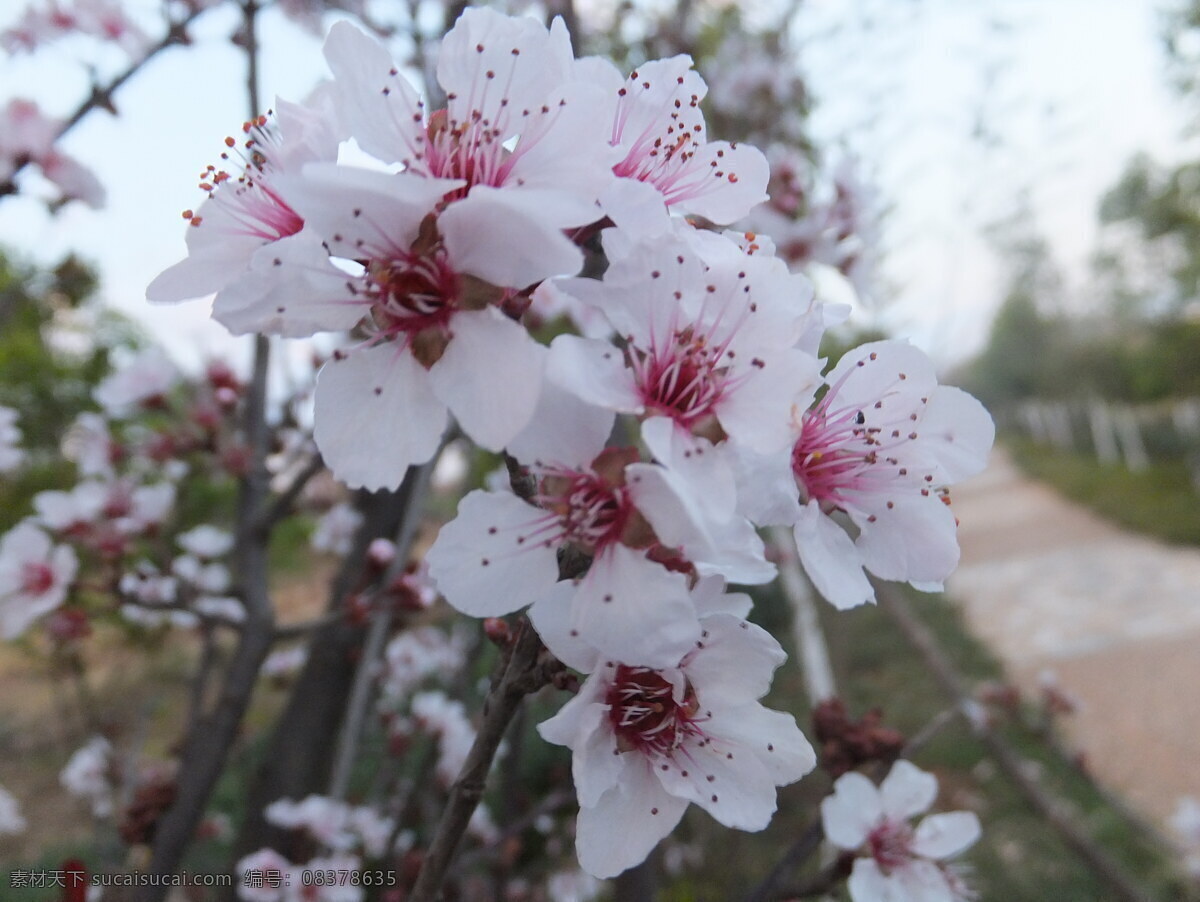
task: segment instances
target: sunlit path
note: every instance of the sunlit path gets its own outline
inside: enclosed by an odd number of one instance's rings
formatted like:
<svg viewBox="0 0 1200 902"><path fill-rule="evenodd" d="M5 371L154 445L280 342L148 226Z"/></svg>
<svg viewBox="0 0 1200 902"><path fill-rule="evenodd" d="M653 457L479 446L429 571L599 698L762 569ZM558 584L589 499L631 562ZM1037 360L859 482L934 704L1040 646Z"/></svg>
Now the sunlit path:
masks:
<svg viewBox="0 0 1200 902"><path fill-rule="evenodd" d="M1171 547L1122 530L1022 476L1007 457L998 453L987 472L954 492L954 507L961 521L962 565L948 584L948 593L962 604L970 628L997 652L1021 688L1035 691L1039 671L1052 668L1062 685L1084 703L1066 725L1072 746L1085 753L1092 772L1161 825L1181 795L1200 794L1200 775L1196 768L1200 732L1200 549Z"/></svg>

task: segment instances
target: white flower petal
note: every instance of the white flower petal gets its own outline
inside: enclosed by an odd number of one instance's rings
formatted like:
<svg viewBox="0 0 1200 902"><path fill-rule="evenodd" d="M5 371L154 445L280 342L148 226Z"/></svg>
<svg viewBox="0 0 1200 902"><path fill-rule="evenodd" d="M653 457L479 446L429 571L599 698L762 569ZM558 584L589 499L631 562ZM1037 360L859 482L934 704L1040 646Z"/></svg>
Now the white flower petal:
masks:
<svg viewBox="0 0 1200 902"><path fill-rule="evenodd" d="M563 389L548 377L542 383L537 406L527 426L507 444L507 451L522 462L566 465L570 467L584 466L592 461L601 453L612 431L615 415L612 410L582 402L579 398Z"/></svg>
<svg viewBox="0 0 1200 902"><path fill-rule="evenodd" d="M675 667L699 637L700 627L688 594L686 578L646 559L642 553L618 544L597 557L580 584L574 600L572 624L583 639L592 644L604 654L624 663L658 667Z"/></svg>
<svg viewBox="0 0 1200 902"><path fill-rule="evenodd" d="M548 593L540 598L530 607L529 617L546 646L558 659L568 666L583 673L591 673L598 665L599 653L591 644L586 642L572 626L572 602L576 588L571 580L555 583Z"/></svg>
<svg viewBox="0 0 1200 902"><path fill-rule="evenodd" d="M727 614L714 614L701 620L702 633L699 647L689 655L685 670L706 706L719 707L740 706L761 698L769 690L775 670L786 660L786 654L774 637L757 625Z"/></svg>
<svg viewBox="0 0 1200 902"><path fill-rule="evenodd" d="M905 820L929 809L937 796L938 786L937 779L933 775L923 771L905 759L899 759L893 766L891 770L880 786L880 793L884 812L891 820Z"/></svg>
<svg viewBox="0 0 1200 902"><path fill-rule="evenodd" d="M822 819L825 833L830 842L839 848L851 851L858 849L883 816L882 800L878 789L868 778L856 772L848 772L835 781L833 794L822 800L821 807Z"/></svg>
<svg viewBox="0 0 1200 902"><path fill-rule="evenodd" d="M478 617L501 616L528 605L545 595L554 585L558 577L556 546L544 544L537 530L550 518L548 514L509 493L476 490L465 496L459 504L457 518L442 526L426 557L430 575L448 602L463 613Z"/></svg>
<svg viewBox="0 0 1200 902"><path fill-rule="evenodd" d="M550 277L575 275L583 265L583 254L562 232L569 225L585 225L590 216L547 217L546 208L551 192L520 191L475 185L466 198L453 203L440 215L438 223L445 245L456 268L498 286L520 290ZM574 223L554 221L562 218L578 220Z"/></svg>
<svg viewBox="0 0 1200 902"><path fill-rule="evenodd" d="M451 322L453 336L441 357L429 371L430 386L435 394L451 411L469 437L488 450L499 451L530 422L537 404L541 386L545 351L522 327L490 306L486 310L457 313Z"/></svg>
<svg viewBox="0 0 1200 902"><path fill-rule="evenodd" d="M576 847L580 865L587 872L598 878L610 878L642 862L656 845L675 828L687 807L687 800L670 795L653 775L648 762L634 761L627 767L624 780L604 794L594 806L580 809L577 828Z"/></svg>
<svg viewBox="0 0 1200 902"><path fill-rule="evenodd" d="M314 401L314 438L323 458L336 477L352 487L375 489L398 487L410 465L424 463L436 452L447 421L446 410L430 389L427 373L407 351L398 351L394 344L381 344L329 360L318 376Z"/></svg>
<svg viewBox="0 0 1200 902"><path fill-rule="evenodd" d="M821 512L819 503L814 500L802 509L793 531L799 557L806 573L822 596L837 608L843 610L874 601L874 591L863 572L862 555L845 531L830 518Z"/></svg>
<svg viewBox="0 0 1200 902"><path fill-rule="evenodd" d="M953 857L973 845L981 837L981 827L978 817L972 812L958 811L931 815L924 818L916 829L912 847L914 852L927 858L942 859Z"/></svg>
<svg viewBox="0 0 1200 902"><path fill-rule="evenodd" d="M551 344L547 364L547 378L568 392L590 404L621 413L639 413L642 409L641 400L636 391L632 371L627 368L622 352L607 341L563 335L556 338Z"/></svg>

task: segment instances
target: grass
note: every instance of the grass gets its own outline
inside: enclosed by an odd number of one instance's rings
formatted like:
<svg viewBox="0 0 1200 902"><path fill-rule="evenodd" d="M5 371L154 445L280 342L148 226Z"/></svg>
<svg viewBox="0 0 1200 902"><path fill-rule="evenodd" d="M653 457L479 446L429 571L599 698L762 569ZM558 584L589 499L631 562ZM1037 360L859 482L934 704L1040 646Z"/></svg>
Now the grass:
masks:
<svg viewBox="0 0 1200 902"><path fill-rule="evenodd" d="M1031 476L1050 485L1065 495L1091 508L1101 515L1129 529L1175 544L1200 545L1200 496L1192 482L1187 466L1183 461L1155 462L1144 472L1132 473L1122 466L1100 464L1092 456L1060 451L1025 440L1009 439L1006 443L1018 465Z"/></svg>

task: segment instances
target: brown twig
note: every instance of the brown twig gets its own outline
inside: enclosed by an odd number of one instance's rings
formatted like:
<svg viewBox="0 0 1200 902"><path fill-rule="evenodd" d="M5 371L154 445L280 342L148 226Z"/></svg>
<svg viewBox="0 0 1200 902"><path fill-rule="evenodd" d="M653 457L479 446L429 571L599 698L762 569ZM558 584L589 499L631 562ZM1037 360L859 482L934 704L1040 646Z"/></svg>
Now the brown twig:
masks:
<svg viewBox="0 0 1200 902"><path fill-rule="evenodd" d="M149 873L160 876L176 872L192 840L212 792L223 770L274 637L274 615L268 591L267 539L253 532L257 512L261 510L269 489L269 474L266 467L269 433L266 417L267 383L270 353L270 341L262 335L255 337L253 371L246 398L244 428L251 455L250 465L239 486L235 564L247 617L217 698L209 711L192 726L182 753L176 797L157 825ZM244 44L248 59L247 82L248 103L252 117L258 108L257 29L258 0L243 0ZM139 887L133 897L138 902L161 902L168 889L167 885Z"/></svg>
<svg viewBox="0 0 1200 902"><path fill-rule="evenodd" d="M513 718L526 696L551 683L553 674L563 666L550 656L530 624L524 619L485 700L479 730L458 777L452 786L432 841L427 849L417 881L409 898L410 902L431 902L438 898L441 886L470 820L483 795L488 774L499 745Z"/></svg>
<svg viewBox="0 0 1200 902"><path fill-rule="evenodd" d="M190 43L186 28L205 10L196 7L181 19L168 25L167 30L161 39L149 48L143 55L105 85L94 85L90 95L64 120L55 133L52 143L56 143L94 109L103 109L115 114L116 110L113 98L114 93L142 69L150 60L169 47ZM17 193L16 176L31 160L20 161L10 176L0 183L0 198Z"/></svg>

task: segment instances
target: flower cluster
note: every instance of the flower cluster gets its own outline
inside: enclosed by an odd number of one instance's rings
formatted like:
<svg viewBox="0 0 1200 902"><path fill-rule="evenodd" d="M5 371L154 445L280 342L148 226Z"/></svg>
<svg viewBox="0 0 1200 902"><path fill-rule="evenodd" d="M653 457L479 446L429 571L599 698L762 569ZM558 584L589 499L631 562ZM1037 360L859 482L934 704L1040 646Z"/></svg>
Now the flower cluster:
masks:
<svg viewBox="0 0 1200 902"><path fill-rule="evenodd" d="M865 855L855 858L848 886L853 902L877 902L884 899L899 902L966 902L974 896L967 890L961 871L944 861L972 846L981 834L977 815L964 811L937 814L926 817L914 828L909 821L928 810L937 796L937 778L900 759L878 788L864 775L852 771L836 781L833 794L823 801L821 809L825 834L833 845L849 852L865 851Z"/></svg>
<svg viewBox="0 0 1200 902"><path fill-rule="evenodd" d="M725 584L766 584L776 575L756 527L792 525L802 561L817 588L839 608L873 600L865 572L933 589L958 561L948 485L981 469L994 436L990 419L974 398L938 385L927 357L903 342L879 342L853 350L825 376L816 350L826 327L839 318L757 233L722 231L767 198L768 159L754 147L709 139L700 104L708 90L687 56L649 61L627 76L602 59L576 59L564 26L468 8L442 42L435 72L446 106L431 109L381 44L347 22L334 25L324 49L333 77L306 105L278 102L274 113L249 122L201 183L207 197L188 219L188 256L150 284L149 298L169 302L216 291L213 315L234 332L303 337L329 331L352 336L319 373L313 401L314 441L334 475L352 487L397 488L409 468L434 457L451 422L482 449L508 454L511 485L468 493L427 554L428 571L451 606L476 617L499 617L524 608L550 652L587 677L576 697L540 728L545 739L571 748L580 811L576 844L583 869L605 878L639 863L694 803L728 826L759 831L775 811L776 790L811 771L816 757L791 716L760 705L784 653L774 638L747 620L751 600ZM445 696L413 698L410 711L447 741L470 730ZM564 311L585 331L544 342L532 327ZM373 169L337 163L340 141L351 138L378 163ZM414 679L436 665L417 654Z"/></svg>

